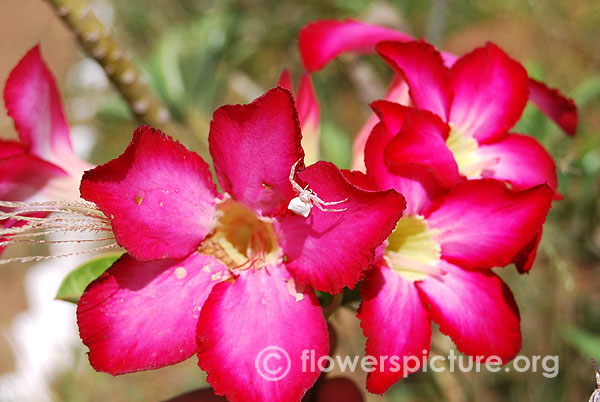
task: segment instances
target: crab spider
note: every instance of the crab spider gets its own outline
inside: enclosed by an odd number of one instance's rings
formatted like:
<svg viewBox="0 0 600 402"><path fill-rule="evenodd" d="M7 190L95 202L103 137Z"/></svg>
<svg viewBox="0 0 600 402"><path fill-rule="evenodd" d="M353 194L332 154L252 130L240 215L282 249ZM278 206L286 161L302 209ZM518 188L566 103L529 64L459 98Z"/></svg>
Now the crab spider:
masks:
<svg viewBox="0 0 600 402"><path fill-rule="evenodd" d="M294 190L297 194L297 196L291 200L288 206L288 209L295 213L304 217L308 217L313 206L316 205L321 211L328 212L341 212L346 210L348 208L338 209L327 209L322 206L329 206L342 203L348 200L348 198L340 201L330 202L326 202L320 199L314 191L310 190L308 185L303 189L294 179L296 167L300 160L298 160L292 167L290 173L289 180Z"/></svg>

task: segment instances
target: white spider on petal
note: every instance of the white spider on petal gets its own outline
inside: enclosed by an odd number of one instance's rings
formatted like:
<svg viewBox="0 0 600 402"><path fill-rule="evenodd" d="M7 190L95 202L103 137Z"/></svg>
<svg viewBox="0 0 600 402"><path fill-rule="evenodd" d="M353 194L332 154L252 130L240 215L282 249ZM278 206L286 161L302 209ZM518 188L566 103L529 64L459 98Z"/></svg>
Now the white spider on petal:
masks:
<svg viewBox="0 0 600 402"><path fill-rule="evenodd" d="M308 184L304 189L294 179L296 167L301 160L300 158L292 167L290 173L289 180L294 190L297 194L297 197L293 198L288 205L288 209L295 213L304 217L308 217L313 206L317 206L321 211L328 212L341 212L346 210L348 208L338 209L327 209L322 206L328 206L340 204L348 200L348 198L340 201L330 202L326 202L320 199L314 191L308 188Z"/></svg>

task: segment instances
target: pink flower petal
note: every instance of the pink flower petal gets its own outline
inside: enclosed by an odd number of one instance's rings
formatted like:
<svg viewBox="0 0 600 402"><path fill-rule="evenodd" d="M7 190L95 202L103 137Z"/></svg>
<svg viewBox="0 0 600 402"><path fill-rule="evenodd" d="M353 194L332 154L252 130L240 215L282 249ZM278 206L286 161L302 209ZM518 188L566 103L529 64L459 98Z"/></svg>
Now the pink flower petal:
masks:
<svg viewBox="0 0 600 402"><path fill-rule="evenodd" d="M413 108L385 100L380 100L374 102L370 105L382 123L384 123L388 131L394 135L399 133L404 124L407 114L413 110Z"/></svg>
<svg viewBox="0 0 600 402"><path fill-rule="evenodd" d="M302 146L306 156L305 163L311 164L319 160L320 148L320 110L316 95L310 75L304 74L301 79L296 98L296 105L298 110L299 118L303 135L302 140Z"/></svg>
<svg viewBox="0 0 600 402"><path fill-rule="evenodd" d="M375 113L373 113L361 128L354 141L353 146L353 151L352 166L353 170L365 171L364 160L364 151L365 145L372 130L377 123L379 123L381 116L379 116ZM397 75L395 75L385 96L383 101L374 102L371 106L373 108L378 107L374 104L387 101L391 104L406 105L410 104L409 87L405 80Z"/></svg>
<svg viewBox="0 0 600 402"><path fill-rule="evenodd" d="M269 91L248 105L229 105L219 108L214 114L210 129L209 142L217 176L224 191L249 208L263 215L273 215L286 210L287 204L295 195L289 181L290 168L304 156L301 144L301 133L293 98L288 90L278 87Z"/></svg>
<svg viewBox="0 0 600 402"><path fill-rule="evenodd" d="M345 286L354 287L361 277L373 256L376 248L388 237L405 208L404 198L393 190L376 192L363 190L349 183L335 165L325 162L319 162L299 172L298 176L302 183L306 183L324 202L346 201L342 203L324 208L346 210L339 212L328 211L324 212L314 205L308 219L290 212L276 225L281 237L280 242L286 257L288 268L299 282L313 286L318 290L334 293L339 293Z"/></svg>
<svg viewBox="0 0 600 402"><path fill-rule="evenodd" d="M60 97L54 78L42 59L39 44L30 50L12 71L7 79L4 91L4 100L8 115L14 119L15 126L22 143L30 147L30 152L43 159L59 165L62 158L71 159L73 155L70 139L68 126L65 120Z"/></svg>
<svg viewBox="0 0 600 402"><path fill-rule="evenodd" d="M292 79L290 71L286 68L282 72L278 80L277 85L288 90L290 93L294 93Z"/></svg>
<svg viewBox="0 0 600 402"><path fill-rule="evenodd" d="M423 41L414 41L406 43L394 42L384 42L377 45L377 51L394 70L404 76L410 88L410 94L416 108L428 110L436 114L446 122L450 105L451 94L447 87L448 70L445 66L441 55L433 46Z"/></svg>
<svg viewBox="0 0 600 402"><path fill-rule="evenodd" d="M508 189L503 183L488 179L465 181L453 189L427 219L428 227L434 231L436 239L441 245L443 258L464 268L473 269L501 267L511 263L516 256L541 229L551 204L553 192L549 187L543 185L519 192Z"/></svg>
<svg viewBox="0 0 600 402"><path fill-rule="evenodd" d="M23 154L27 154L28 150L26 146L17 141L10 141L0 140L0 158L6 158L12 156Z"/></svg>
<svg viewBox="0 0 600 402"><path fill-rule="evenodd" d="M393 137L391 133L385 128L384 124L380 123L374 128L365 148L365 160L367 168L367 174L374 179L377 185L383 190L394 189L405 197L406 205L405 215L426 214L431 208L436 200L442 197L445 193L431 171L420 165L409 165L398 167L394 173L390 171L384 159L384 149Z"/></svg>
<svg viewBox="0 0 600 402"><path fill-rule="evenodd" d="M296 288L297 295L290 293L291 277L283 266L272 266L263 269L242 271L234 282L228 281L216 285L201 312L197 333L199 366L208 373L207 381L213 386L216 394L226 396L230 402L281 401L299 402L306 391L314 384L320 373L318 369L312 370L307 359L303 371L303 351L307 350L306 357L310 357L310 351L314 351L314 361L327 354L329 346L326 323L320 306L313 290ZM273 381L265 379L261 373Z"/></svg>
<svg viewBox="0 0 600 402"><path fill-rule="evenodd" d="M518 271L523 274L529 272L533 265L537 252L542 235L542 228L538 232L530 241L519 253L515 258L514 263Z"/></svg>
<svg viewBox="0 0 600 402"><path fill-rule="evenodd" d="M371 393L382 394L392 385L407 375L420 370L429 353L432 329L427 312L424 307L414 282L406 280L402 276L385 266L376 266L369 273L366 280L361 284L361 296L363 300L359 309L357 316L360 320L364 335L367 339L366 344L365 354L376 358L379 362L373 366L374 371L369 373L367 379L367 388ZM413 355L417 360L413 361L404 358ZM395 362L388 360L393 356L400 359ZM389 359L380 364L383 356Z"/></svg>
<svg viewBox="0 0 600 402"><path fill-rule="evenodd" d="M496 275L489 271L466 271L453 265L442 262L441 268L448 273L439 277L429 277L416 284L431 307L429 313L434 322L438 324L441 332L450 336L456 345L459 351L467 355L487 358L495 355L504 363L514 358L521 348L520 318L518 308L510 289Z"/></svg>
<svg viewBox="0 0 600 402"><path fill-rule="evenodd" d="M51 180L62 177L66 177L67 173L59 167L53 164L28 153L18 153L18 147L12 147L13 155L0 158L0 199L7 201L26 201L33 197L42 190ZM5 148L4 150L7 155L10 150Z"/></svg>
<svg viewBox="0 0 600 402"><path fill-rule="evenodd" d="M451 188L459 181L460 176L456 162L452 153L445 143L451 128L436 115L424 110L413 109L407 114L400 131L389 143L384 152L384 159L392 172L397 172L408 165L417 165L425 167L432 172L443 188Z"/></svg>
<svg viewBox="0 0 600 402"><path fill-rule="evenodd" d="M304 132L307 129L314 131L318 129L320 122L320 110L314 87L310 75L304 73L301 78L296 97L296 105L300 122Z"/></svg>
<svg viewBox="0 0 600 402"><path fill-rule="evenodd" d="M408 41L413 40L411 36L399 31L350 19L341 21L333 20L323 20L310 23L303 27L299 33L299 49L302 62L307 71L311 73L319 70L340 54L346 52L368 53L373 51L376 44L381 41L388 40Z"/></svg>
<svg viewBox="0 0 600 402"><path fill-rule="evenodd" d="M474 137L481 143L489 143L499 139L519 120L529 97L527 72L518 62L512 59L498 47L489 42L485 47L478 48L458 60L451 69L448 78L449 86L454 93L449 120L454 129L465 135Z"/></svg>
<svg viewBox="0 0 600 402"><path fill-rule="evenodd" d="M573 100L564 96L557 89L550 88L543 83L530 78L529 81L529 99L534 102L541 111L553 120L570 136L574 136L577 130L578 120L578 115L577 108Z"/></svg>
<svg viewBox="0 0 600 402"><path fill-rule="evenodd" d="M80 189L82 198L96 203L105 215L110 218L118 243L137 259L148 260L163 258L182 258L194 250L214 226L216 190L208 165L196 154L157 130L145 125L134 132L132 142L121 156L84 174Z"/></svg>
<svg viewBox="0 0 600 402"><path fill-rule="evenodd" d="M342 172L345 178L352 184L357 187L361 188L365 190L374 191L378 191L382 189L376 184L374 179L363 172L346 170L344 169Z"/></svg>
<svg viewBox="0 0 600 402"><path fill-rule="evenodd" d="M542 145L530 136L514 134L509 134L500 141L480 146L477 152L482 159L495 159L499 161L482 171L482 176L504 181L510 183L512 188L518 190L526 189L541 184L546 184L556 192L557 184L556 166L552 158Z"/></svg>
<svg viewBox="0 0 600 402"><path fill-rule="evenodd" d="M148 262L138 261L126 254L98 279L90 284L78 303L77 316L81 339L90 350L89 357L91 365L97 370L114 375L162 367L180 362L192 356L197 351L196 330L200 311L212 288L218 282L213 280L213 276L223 272L227 273L227 267L213 257L195 253L183 260L164 260Z"/></svg>

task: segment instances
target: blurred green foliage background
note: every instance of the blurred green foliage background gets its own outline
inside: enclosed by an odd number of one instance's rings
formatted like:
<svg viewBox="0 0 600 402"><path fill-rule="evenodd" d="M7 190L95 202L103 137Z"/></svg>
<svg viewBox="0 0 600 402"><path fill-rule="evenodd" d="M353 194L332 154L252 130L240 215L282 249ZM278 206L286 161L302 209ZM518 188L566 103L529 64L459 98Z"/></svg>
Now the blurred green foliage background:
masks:
<svg viewBox="0 0 600 402"><path fill-rule="evenodd" d="M600 358L600 2L593 0L507 0L502 2L465 0L395 1L341 0L247 0L229 1L159 0L94 0L94 10L109 24L122 45L129 49L151 85L168 106L175 121L185 127L185 133L168 133L183 140L188 146L206 156L208 127L214 108L226 103L246 103L275 84L282 69L289 68L297 81L302 71L296 47L297 33L304 24L317 19L350 17L393 27L430 40L444 49L461 54L492 40L525 65L531 74L573 97L580 110L580 125L576 138L568 138L537 110L529 105L517 129L539 139L557 160L561 193L566 199L553 205L535 266L529 275L519 275L510 267L497 271L512 288L521 311L524 342L521 355L559 355L560 375L550 380L539 373L417 373L393 387L385 397L368 400L411 401L586 401L595 386L590 357ZM19 32L14 21L0 29L0 47L13 49L1 56L2 78L26 50L42 37L42 48L59 80L71 124L93 127L95 143L90 161L100 164L120 154L128 143L136 123L113 88L82 84L81 75L72 72L82 56L77 54L76 43L42 0L7 0L0 4L0 19L20 19L24 25L35 15L47 24L45 30ZM322 112L322 158L349 168L352 138L369 115L368 102L382 96L392 71L375 56L344 56L313 77ZM76 369L61 375L55 385L57 401L131 401L160 400L203 385L203 377L194 360L155 372L133 374L116 378L92 371L80 350ZM341 350L360 352L363 341L351 312L345 311L333 317L334 325L355 334ZM21 295L12 289L1 294L0 325L7 325L12 315L25 307ZM445 356L452 344L440 334L434 336L434 351ZM0 372L12 370L7 345L1 345ZM22 274L1 272L3 288L22 281ZM10 121L0 120L3 135L11 135ZM364 379L356 377L362 388Z"/></svg>

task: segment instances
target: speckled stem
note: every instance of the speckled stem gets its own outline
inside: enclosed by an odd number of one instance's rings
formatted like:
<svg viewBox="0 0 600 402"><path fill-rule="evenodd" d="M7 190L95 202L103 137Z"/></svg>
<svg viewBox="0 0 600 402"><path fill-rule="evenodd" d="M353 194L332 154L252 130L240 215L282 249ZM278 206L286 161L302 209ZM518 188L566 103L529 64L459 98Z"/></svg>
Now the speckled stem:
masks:
<svg viewBox="0 0 600 402"><path fill-rule="evenodd" d="M144 82L138 69L132 62L129 53L119 46L113 37L102 24L91 10L86 0L47 0L54 8L56 12L76 35L79 42L88 55L98 61L118 91L123 97L137 120L142 124L148 124L169 132L170 115L168 110Z"/></svg>

